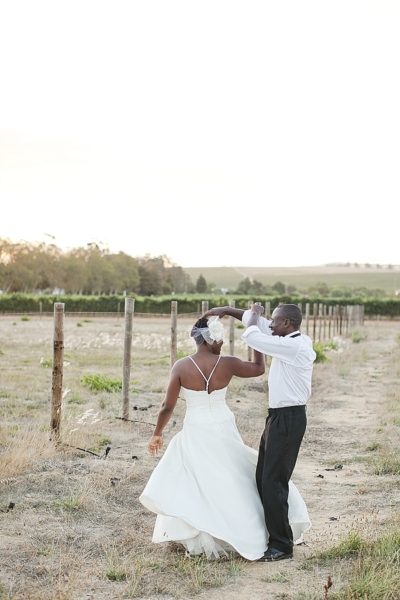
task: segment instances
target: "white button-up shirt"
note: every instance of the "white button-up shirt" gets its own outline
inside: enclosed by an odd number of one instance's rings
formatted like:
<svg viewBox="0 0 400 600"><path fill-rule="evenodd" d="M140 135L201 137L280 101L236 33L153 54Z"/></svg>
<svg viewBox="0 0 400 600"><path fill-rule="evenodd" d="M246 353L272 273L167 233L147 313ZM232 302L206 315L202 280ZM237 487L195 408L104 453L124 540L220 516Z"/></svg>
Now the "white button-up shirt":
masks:
<svg viewBox="0 0 400 600"><path fill-rule="evenodd" d="M248 327L242 336L243 340L252 348L262 353L273 357L271 363L268 376L269 396L269 408L280 408L290 406L305 405L311 394L311 384L313 364L316 357L312 344L311 338L304 334L298 335L299 331L292 332L286 336L273 336L270 327L270 321L263 317L259 317L258 325ZM242 322L247 325L252 312L248 310L243 313Z"/></svg>

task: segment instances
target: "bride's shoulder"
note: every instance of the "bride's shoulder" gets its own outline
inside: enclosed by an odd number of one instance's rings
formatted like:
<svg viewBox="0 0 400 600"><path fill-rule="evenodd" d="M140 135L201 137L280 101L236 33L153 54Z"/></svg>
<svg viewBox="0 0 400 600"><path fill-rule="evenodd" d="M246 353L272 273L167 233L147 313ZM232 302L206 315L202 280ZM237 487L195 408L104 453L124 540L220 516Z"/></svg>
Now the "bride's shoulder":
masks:
<svg viewBox="0 0 400 600"><path fill-rule="evenodd" d="M190 364L191 364L191 359L189 355L184 357L183 357L175 361L173 368L175 370L179 370L184 368Z"/></svg>

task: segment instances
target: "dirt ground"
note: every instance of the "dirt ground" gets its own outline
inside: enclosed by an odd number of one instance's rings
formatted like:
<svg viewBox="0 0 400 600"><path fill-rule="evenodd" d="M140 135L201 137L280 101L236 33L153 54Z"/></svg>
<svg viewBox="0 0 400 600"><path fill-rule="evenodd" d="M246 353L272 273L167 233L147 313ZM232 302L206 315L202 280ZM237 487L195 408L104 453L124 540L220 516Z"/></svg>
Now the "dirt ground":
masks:
<svg viewBox="0 0 400 600"><path fill-rule="evenodd" d="M399 477L395 475L374 475L374 466L381 464L387 453L398 451L400 419L394 408L399 407L400 322L373 321L337 342L337 349L328 352L328 361L314 366L313 394L308 407L308 427L293 478L306 501L313 525L302 546L296 546L293 560L273 564L251 563L238 559L215 565L196 564L169 549L150 544L154 518L136 500L156 463L145 451L169 373L169 321L165 319L135 319L134 324L130 423L118 419L121 414L121 393L93 392L81 385L82 374L99 373L120 379L122 371L123 321L67 319L65 335L65 361L62 446L57 448L49 441L52 335L52 319L21 320L7 317L0 320L0 599L62 600L138 598L156 600L195 597L210 600L229 600L234 597L251 600L324 598L323 586L331 574L336 592L346 578L346 563L310 563L307 559L332 546L352 529L372 538L393 522L400 509ZM267 405L266 376L251 380L233 380L227 397L245 442L256 449L263 426ZM187 333L191 322L180 318L178 348L182 355L193 351ZM165 436L167 442L181 425L185 405L180 400ZM236 355L247 357L237 329ZM111 448L106 458L103 453L108 444ZM78 447L95 453L81 452Z"/></svg>

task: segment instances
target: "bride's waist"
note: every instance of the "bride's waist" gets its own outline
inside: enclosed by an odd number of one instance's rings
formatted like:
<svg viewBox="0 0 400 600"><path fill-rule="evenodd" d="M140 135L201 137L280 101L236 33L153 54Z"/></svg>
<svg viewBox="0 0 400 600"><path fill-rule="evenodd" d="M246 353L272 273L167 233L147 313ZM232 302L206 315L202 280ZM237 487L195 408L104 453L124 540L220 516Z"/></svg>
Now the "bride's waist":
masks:
<svg viewBox="0 0 400 600"><path fill-rule="evenodd" d="M233 417L233 413L226 404L224 401L220 403L200 403L196 405L191 405L187 406L185 417L185 421L190 421L196 419L206 420L208 419L219 420L230 419Z"/></svg>

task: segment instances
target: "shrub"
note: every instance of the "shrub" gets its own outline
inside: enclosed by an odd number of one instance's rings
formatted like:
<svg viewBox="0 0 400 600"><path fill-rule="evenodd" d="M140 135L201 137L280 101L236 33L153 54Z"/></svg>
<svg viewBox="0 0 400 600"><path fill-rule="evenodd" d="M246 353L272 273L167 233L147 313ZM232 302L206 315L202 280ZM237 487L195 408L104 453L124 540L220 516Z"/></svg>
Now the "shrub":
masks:
<svg viewBox="0 0 400 600"><path fill-rule="evenodd" d="M325 362L328 358L325 352L326 348L326 346L321 342L314 342L313 344L313 348L316 354L316 358L315 361L316 363Z"/></svg>
<svg viewBox="0 0 400 600"><path fill-rule="evenodd" d="M80 380L83 386L87 387L92 391L99 391L114 392L122 390L122 381L119 379L113 379L106 376L100 375L83 375Z"/></svg>

